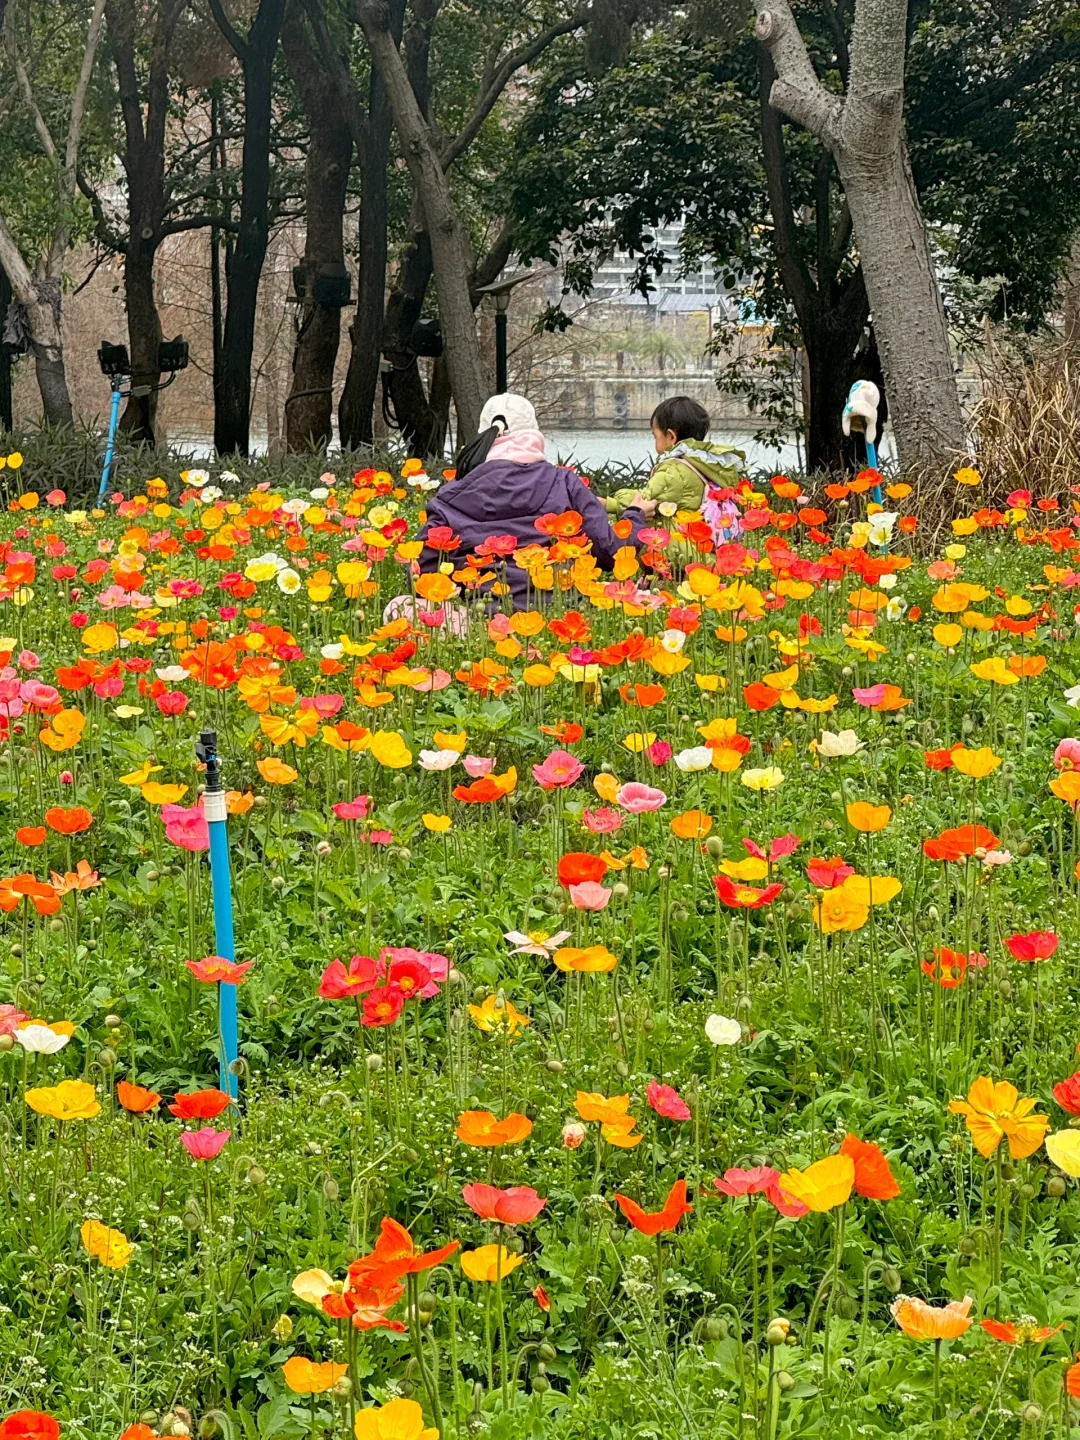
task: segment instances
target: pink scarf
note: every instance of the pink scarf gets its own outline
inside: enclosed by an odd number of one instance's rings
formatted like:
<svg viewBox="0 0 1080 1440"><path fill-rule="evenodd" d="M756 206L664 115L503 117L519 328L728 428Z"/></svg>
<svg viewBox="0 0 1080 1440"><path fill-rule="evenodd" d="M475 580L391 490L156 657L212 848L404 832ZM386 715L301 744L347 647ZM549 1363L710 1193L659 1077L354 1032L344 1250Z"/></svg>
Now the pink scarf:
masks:
<svg viewBox="0 0 1080 1440"><path fill-rule="evenodd" d="M487 456L489 460L499 459L519 464L529 464L546 460L544 435L537 428L505 433L494 442Z"/></svg>

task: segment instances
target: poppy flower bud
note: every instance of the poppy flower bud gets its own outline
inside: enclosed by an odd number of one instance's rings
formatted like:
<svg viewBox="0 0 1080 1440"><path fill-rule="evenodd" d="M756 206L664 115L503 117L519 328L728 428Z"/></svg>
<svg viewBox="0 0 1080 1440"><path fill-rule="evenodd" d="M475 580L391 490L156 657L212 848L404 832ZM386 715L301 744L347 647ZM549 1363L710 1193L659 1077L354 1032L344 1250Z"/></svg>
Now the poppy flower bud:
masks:
<svg viewBox="0 0 1080 1440"><path fill-rule="evenodd" d="M539 1345L537 1352L539 1358L549 1364L557 1359L557 1352L554 1346L547 1341Z"/></svg>
<svg viewBox="0 0 1080 1440"><path fill-rule="evenodd" d="M706 841L705 846L706 852L713 858L720 858L723 854L723 842L721 838L717 836L710 836Z"/></svg>
<svg viewBox="0 0 1080 1440"><path fill-rule="evenodd" d="M341 1375L332 1387L329 1393L337 1399L347 1400L352 1396L353 1390L352 1383L348 1375Z"/></svg>
<svg viewBox="0 0 1080 1440"><path fill-rule="evenodd" d="M671 870L670 866L664 865L658 866L657 873L658 877L662 879L668 879L671 874Z"/></svg>
<svg viewBox="0 0 1080 1440"><path fill-rule="evenodd" d="M1003 979L998 982L998 992L1001 997L1005 999L1010 999L1013 993L1011 983L1008 979Z"/></svg>
<svg viewBox="0 0 1080 1440"><path fill-rule="evenodd" d="M59 933L63 931L64 927L64 921L54 918L49 923L49 927L50 933Z"/></svg>
<svg viewBox="0 0 1080 1440"><path fill-rule="evenodd" d="M901 1273L894 1267L890 1266L885 1269L882 1276L883 1283L890 1292L895 1294L900 1292L902 1281Z"/></svg>
<svg viewBox="0 0 1080 1440"><path fill-rule="evenodd" d="M727 1338L727 1328L724 1321L720 1317L710 1316L704 1321L703 1332L705 1339L709 1341L717 1341Z"/></svg>
<svg viewBox="0 0 1080 1440"><path fill-rule="evenodd" d="M1041 1406L1034 1402L1028 1402L1021 1408L1020 1417L1022 1424L1036 1426L1041 1420L1043 1415L1043 1411Z"/></svg>
<svg viewBox="0 0 1080 1440"><path fill-rule="evenodd" d="M152 869L147 872L146 877L147 881L152 883L157 881L160 877L160 872L156 869Z"/></svg>
<svg viewBox="0 0 1080 1440"><path fill-rule="evenodd" d="M14 1037L8 1034L0 1035L0 1052L8 1052L14 1049L15 1043Z"/></svg>
<svg viewBox="0 0 1080 1440"><path fill-rule="evenodd" d="M153 1428L157 1426L160 1417L158 1412L152 1409L142 1412L138 1417L138 1423Z"/></svg>
<svg viewBox="0 0 1080 1440"><path fill-rule="evenodd" d="M198 1434L199 1440L214 1440L219 1433L219 1429L217 1421L213 1415L210 1414L203 1417L200 1421L198 1427Z"/></svg>
<svg viewBox="0 0 1080 1440"><path fill-rule="evenodd" d="M787 1340L790 1329L790 1321L778 1317L769 1322L766 1332L766 1341L771 1346L783 1345Z"/></svg>
<svg viewBox="0 0 1080 1440"><path fill-rule="evenodd" d="M1047 1195L1053 1198L1061 1198L1066 1192L1066 1185L1064 1179L1060 1176L1052 1176L1047 1182Z"/></svg>
<svg viewBox="0 0 1080 1440"><path fill-rule="evenodd" d="M1016 1173L1015 1167L1010 1161L1006 1160L1002 1165L1000 1170L1002 1180L1008 1182L1014 1180Z"/></svg>
<svg viewBox="0 0 1080 1440"><path fill-rule="evenodd" d="M624 1060L619 1060L616 1064L615 1069L620 1078L624 1078L628 1076L629 1072L629 1068Z"/></svg>
<svg viewBox="0 0 1080 1440"><path fill-rule="evenodd" d="M438 1297L436 1293L430 1290L423 1290L418 1297L418 1306L421 1316L425 1314L429 1317L434 1313L438 1305Z"/></svg>
<svg viewBox="0 0 1080 1440"><path fill-rule="evenodd" d="M323 840L318 843L316 847L316 854L322 857L332 853L332 847L328 841Z"/></svg>
<svg viewBox="0 0 1080 1440"><path fill-rule="evenodd" d="M282 1314L275 1323L271 1331L274 1338L283 1343L288 1341L293 1332L294 1326L292 1319L288 1314Z"/></svg>
<svg viewBox="0 0 1080 1440"><path fill-rule="evenodd" d="M267 1177L265 1171L259 1165L251 1165L247 1170L245 1178L248 1184L255 1186L261 1185L266 1182Z"/></svg>
<svg viewBox="0 0 1080 1440"><path fill-rule="evenodd" d="M563 1146L568 1149L575 1150L580 1147L586 1136L585 1126L574 1121L567 1121L561 1131Z"/></svg>
<svg viewBox="0 0 1080 1440"><path fill-rule="evenodd" d="M104 1017L104 1024L107 1029L116 1029L122 1026L122 1018L114 1013L110 1013Z"/></svg>
<svg viewBox="0 0 1080 1440"><path fill-rule="evenodd" d="M282 890L285 886L286 883L285 878L279 875L274 875L270 881L272 888L278 891Z"/></svg>
<svg viewBox="0 0 1080 1440"><path fill-rule="evenodd" d="M837 1303L837 1313L844 1319L850 1320L856 1318L859 1312L859 1308L858 1301L852 1296L845 1295L841 1297Z"/></svg>
<svg viewBox="0 0 1080 1440"><path fill-rule="evenodd" d="M538 1373L532 1380L531 1384L533 1393L544 1394L550 1389L550 1382L545 1375Z"/></svg>
<svg viewBox="0 0 1080 1440"><path fill-rule="evenodd" d="M565 1067L563 1062L556 1058L550 1058L545 1063L545 1068L550 1072L556 1074L564 1073Z"/></svg>
<svg viewBox="0 0 1080 1440"><path fill-rule="evenodd" d="M1032 847L1031 842L1027 840L1022 840L1017 847L1017 854L1022 857L1027 857L1031 855L1032 851Z"/></svg>
<svg viewBox="0 0 1080 1440"><path fill-rule="evenodd" d="M455 967L450 969L447 979L450 984L457 986L461 986L467 983L465 975Z"/></svg>
<svg viewBox="0 0 1080 1440"><path fill-rule="evenodd" d="M266 796L258 793L254 798L254 808L265 808L268 802Z"/></svg>
<svg viewBox="0 0 1080 1440"><path fill-rule="evenodd" d="M793 1376L785 1370L780 1370L776 1376L778 1388L783 1392L789 1391L794 1387L795 1381Z"/></svg>
<svg viewBox="0 0 1080 1440"><path fill-rule="evenodd" d="M338 1184L333 1177L327 1176L323 1182L322 1190L324 1198L329 1202L335 1202L339 1200L340 1196L340 1189Z"/></svg>
<svg viewBox="0 0 1080 1440"><path fill-rule="evenodd" d="M370 1073L377 1073L382 1069L383 1063L383 1058L381 1054L374 1052L366 1056L366 1067Z"/></svg>
<svg viewBox="0 0 1080 1440"><path fill-rule="evenodd" d="M616 900L626 899L629 894L629 887L623 882L617 882L611 887L612 893L612 898Z"/></svg>

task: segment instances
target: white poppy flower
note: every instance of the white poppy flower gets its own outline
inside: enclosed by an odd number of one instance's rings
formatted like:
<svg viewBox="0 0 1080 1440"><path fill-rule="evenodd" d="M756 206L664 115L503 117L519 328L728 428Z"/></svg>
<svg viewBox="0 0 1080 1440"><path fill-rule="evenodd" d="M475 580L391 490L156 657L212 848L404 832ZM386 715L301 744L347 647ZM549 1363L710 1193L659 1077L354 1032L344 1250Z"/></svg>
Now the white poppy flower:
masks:
<svg viewBox="0 0 1080 1440"><path fill-rule="evenodd" d="M823 731L817 749L818 754L827 758L835 758L850 757L863 748L863 743L854 730L847 729L837 732Z"/></svg>
<svg viewBox="0 0 1080 1440"><path fill-rule="evenodd" d="M16 1031L14 1037L28 1053L51 1055L57 1053L66 1046L71 1037L65 1034L58 1033L45 1024L30 1023Z"/></svg>
<svg viewBox="0 0 1080 1440"><path fill-rule="evenodd" d="M441 772L451 769L459 758L458 753L453 750L420 750L418 757L420 767L428 771Z"/></svg>
<svg viewBox="0 0 1080 1440"><path fill-rule="evenodd" d="M713 1013L707 1019L704 1026L706 1037L714 1046L729 1046L739 1043L742 1037L742 1028L739 1021Z"/></svg>
<svg viewBox="0 0 1080 1440"><path fill-rule="evenodd" d="M682 750L674 755L674 760L677 767L681 772L688 773L703 771L711 767L712 759L712 751L706 746L699 746Z"/></svg>

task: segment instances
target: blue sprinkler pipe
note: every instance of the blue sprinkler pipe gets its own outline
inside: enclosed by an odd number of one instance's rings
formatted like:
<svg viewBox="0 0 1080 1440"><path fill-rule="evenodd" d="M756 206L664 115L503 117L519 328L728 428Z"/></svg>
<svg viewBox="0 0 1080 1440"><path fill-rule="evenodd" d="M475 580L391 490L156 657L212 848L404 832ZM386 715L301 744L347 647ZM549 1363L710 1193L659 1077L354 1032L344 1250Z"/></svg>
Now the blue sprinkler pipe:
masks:
<svg viewBox="0 0 1080 1440"><path fill-rule="evenodd" d="M876 444L867 437L865 441L867 454L867 462L869 467L878 470L878 462ZM874 485L872 492L872 497L874 502L878 504L883 504L882 490L880 485Z"/></svg>
<svg viewBox="0 0 1080 1440"><path fill-rule="evenodd" d="M209 831L216 953L225 960L236 960L231 887L231 872L227 832L226 797L221 778L216 731L203 731L196 749L197 756L206 764L206 788L204 796L204 809ZM218 1009L220 1040L220 1089L235 1100L238 1096L238 1078L232 1067L238 1058L238 1014L237 985L218 983Z"/></svg>
<svg viewBox="0 0 1080 1440"><path fill-rule="evenodd" d="M114 377L111 382L111 411L103 469L97 500L99 505L105 498L111 471L115 445L115 438L118 426L120 401L122 397L120 377Z"/></svg>

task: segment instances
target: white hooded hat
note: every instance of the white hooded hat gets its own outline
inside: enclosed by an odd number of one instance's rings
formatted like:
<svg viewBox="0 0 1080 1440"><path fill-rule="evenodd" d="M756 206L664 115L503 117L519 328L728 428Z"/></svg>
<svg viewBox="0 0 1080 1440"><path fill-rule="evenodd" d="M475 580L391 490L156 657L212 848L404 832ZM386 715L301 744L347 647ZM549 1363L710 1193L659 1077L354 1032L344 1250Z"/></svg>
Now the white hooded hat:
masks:
<svg viewBox="0 0 1080 1440"><path fill-rule="evenodd" d="M845 436L851 435L852 429L865 431L866 438L870 444L876 444L880 391L872 381L860 380L852 384L842 415L842 429Z"/></svg>
<svg viewBox="0 0 1080 1440"><path fill-rule="evenodd" d="M480 415L479 428L481 433L498 422L503 433L514 433L538 428L536 412L533 405L525 397L511 393L504 393L490 398L485 404Z"/></svg>

